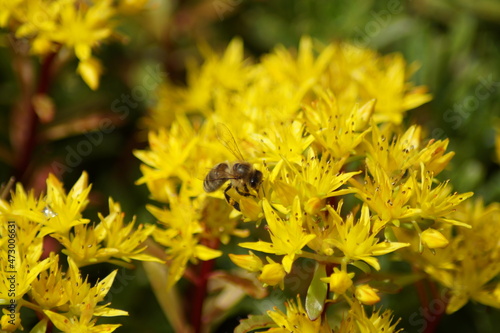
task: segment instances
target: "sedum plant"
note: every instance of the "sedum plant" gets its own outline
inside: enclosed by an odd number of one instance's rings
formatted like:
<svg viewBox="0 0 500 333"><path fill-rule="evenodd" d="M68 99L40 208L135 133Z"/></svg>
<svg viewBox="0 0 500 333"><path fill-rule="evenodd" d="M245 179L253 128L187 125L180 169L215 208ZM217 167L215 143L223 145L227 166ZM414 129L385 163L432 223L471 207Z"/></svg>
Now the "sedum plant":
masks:
<svg viewBox="0 0 500 333"><path fill-rule="evenodd" d="M116 2L109 0L92 1L72 0L57 0L53 1L45 0L1 0L0 5L0 28L7 28L14 33L15 43L20 39L26 39L30 44L29 53L44 58L45 62L53 60L54 55L68 52L75 55L78 60L77 72L92 90L97 90L103 69L100 60L92 55L92 51L101 44L114 38L125 40L116 30L116 26L121 16L135 14L143 10L148 1L142 0L120 1Z"/></svg>
<svg viewBox="0 0 500 333"><path fill-rule="evenodd" d="M470 201L471 193L455 193L450 182L439 177L455 153L447 151L448 140L428 140L422 126L405 123L405 114L432 99L425 87L412 85L410 78L417 68L407 64L400 54L385 55L344 43L320 44L304 36L296 52L280 47L256 60L245 58L242 42L235 38L222 55L201 44L202 65L189 60L185 86L167 80L157 91L157 103L141 121L142 131L147 134L149 147L135 152L142 174L137 184L145 184L154 203L147 206L157 225L126 223L119 203L109 198L109 211L93 221L84 217L90 191L87 173L83 173L68 192L54 175L49 175L41 195L18 184L2 189L0 203L0 295L2 331L12 332L24 329L26 312L37 315L38 320L31 333L48 332L55 328L64 332L113 332L121 324L102 324L101 317L124 316L128 311L113 308L105 299L115 280L116 270L92 285L80 268L105 262L131 268L133 260L142 261L152 287L175 332L216 331L220 322L246 298L255 300L253 313L241 320L236 332L264 331L275 332L397 332L402 330L391 309L380 305L386 294L426 278L442 286L439 300L449 315L471 301L500 308L498 245L500 214L498 203L485 206L480 200ZM40 83L41 107L35 98L27 103L35 124L53 110L47 95L53 59L73 55L78 59L77 72L92 90L97 90L103 67L93 53L100 44L119 36L115 25L122 15L138 13L148 1L0 0L0 27L13 33L14 42L27 41L30 53L43 58ZM253 183L234 174L235 162L248 167L246 173L259 171L263 178ZM402 262L413 269L403 274L392 267L392 262ZM21 176L27 169L32 146L21 160ZM205 178L220 165L226 170L220 178ZM45 251L44 241L54 238L60 248ZM188 283L192 296L181 297ZM207 181L217 190L206 193ZM25 141L34 146L35 139Z"/></svg>
<svg viewBox="0 0 500 333"><path fill-rule="evenodd" d="M235 38L220 56L208 48L202 48L204 62L200 65L189 61L186 86L167 82L160 88L157 106L151 109L143 124L148 133L149 148L134 152L142 162L140 184L146 184L155 203L147 207L160 224L151 236L166 249L167 288L175 288L183 277L191 281L196 289L208 289L211 293L195 292L191 308L195 330L216 324L231 306L209 307L221 303L227 292L239 290L241 297L232 297L233 307L244 295L261 300L265 312L242 320L236 332L249 332L258 328L273 332L400 332L390 309L378 305L387 293L424 278L436 281L443 289L439 299L449 315L471 300L496 307L500 306L497 232L500 212L496 203L486 207L479 201L466 201L473 193L454 193L451 182L438 178L455 153L447 151L448 140L426 140L424 129L418 125L405 125L406 112L431 100L425 88L411 84L410 77L417 67L407 64L400 54L383 55L344 43L316 44L308 37L303 37L296 53L279 47L256 62L245 58L242 42ZM220 179L220 190L206 193L202 182L213 167L225 161L230 167L242 157L263 174L263 181L255 188L228 173ZM414 269L404 277L391 267L391 261L403 262ZM229 256L234 267L214 269L213 258ZM227 138L219 132L222 123L231 133L238 148L227 149ZM301 265L306 272L297 284L293 277Z"/></svg>
<svg viewBox="0 0 500 333"><path fill-rule="evenodd" d="M0 289L0 302L4 306L2 310L1 327L3 332L23 331L22 308L34 311L40 320L31 332L45 332L53 326L64 332L112 332L121 324L96 324L98 318L128 315L127 311L110 308L110 303L102 303L108 293L117 274L116 270L92 286L81 274L80 267L106 262L131 268L131 260L162 261L152 256L144 253L145 247L141 244L154 231L155 226L135 225L135 221L126 224L119 204L109 198L109 215L99 214L99 222L83 218L82 214L89 202L88 197L91 188L88 184L88 175L84 172L68 193L64 190L63 184L50 174L46 183L46 192L36 196L33 191L26 192L22 185L18 184L10 195L10 200L0 199L1 242ZM44 251L49 246L43 241L47 236L58 240L62 247L61 254L57 254L53 251ZM9 194L4 192L2 198Z"/></svg>

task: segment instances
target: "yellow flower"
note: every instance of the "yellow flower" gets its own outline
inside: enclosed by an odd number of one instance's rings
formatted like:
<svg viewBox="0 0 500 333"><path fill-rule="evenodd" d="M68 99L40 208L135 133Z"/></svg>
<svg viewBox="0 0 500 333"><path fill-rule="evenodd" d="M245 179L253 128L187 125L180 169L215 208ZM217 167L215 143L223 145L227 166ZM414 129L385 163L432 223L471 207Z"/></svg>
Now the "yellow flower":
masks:
<svg viewBox="0 0 500 333"><path fill-rule="evenodd" d="M258 151L262 151L262 158L265 159L266 163L272 165L276 164L284 160L293 163L299 164L303 158L303 153L311 144L314 140L314 136L307 134L304 135L304 126L302 122L294 120L286 123L283 122L269 125L269 127L264 129L261 134L257 134L253 135L254 140L261 146L257 148Z"/></svg>
<svg viewBox="0 0 500 333"><path fill-rule="evenodd" d="M344 270L340 270L336 267L334 267L334 272L329 277L320 279L329 284L329 290L339 295L344 294L353 284L352 278L354 277L355 273L348 273Z"/></svg>
<svg viewBox="0 0 500 333"><path fill-rule="evenodd" d="M420 181L417 181L416 174L413 176L415 193L414 199L419 211L419 215L423 218L431 219L439 222L443 222L465 227L470 228L470 226L455 219L448 218L449 215L456 210L456 208L460 203L473 195L472 191L460 194L456 192L450 195L451 191L451 187L448 181L443 182L436 187L432 189L433 179L433 173L427 170L422 166L420 174Z"/></svg>
<svg viewBox="0 0 500 333"><path fill-rule="evenodd" d="M16 10L17 10L19 5L23 0L15 0L9 1L5 0L0 2L0 27L6 27L10 17L14 15Z"/></svg>
<svg viewBox="0 0 500 333"><path fill-rule="evenodd" d="M161 262L158 258L142 253L146 247L142 245L146 239L155 229L155 225L149 225L145 227L142 224L135 228L135 221L124 226L124 215L121 211L120 205L116 203L110 198L109 203L110 214L105 216L99 213L99 217L101 221L97 226L79 225L75 226L74 231L68 236L58 234L50 235L59 241L66 249L62 251L72 258L79 267L102 262L110 262L119 265L124 265L132 260L152 261Z"/></svg>
<svg viewBox="0 0 500 333"><path fill-rule="evenodd" d="M341 189L342 186L355 175L361 173L361 171L349 172L341 172L345 160L335 160L329 154L325 153L320 157L310 148L307 154L301 162L300 168L296 168L290 164L289 167L292 171L294 176L291 185L296 189L301 201L309 202L309 200L319 199L323 202L322 209L325 205L325 199L336 196L348 194L354 192L350 189ZM291 172L287 169L283 169L282 174ZM286 176L282 179L288 180Z"/></svg>
<svg viewBox="0 0 500 333"><path fill-rule="evenodd" d="M112 1L108 0L104 0L93 3L95 5L88 7L83 4L80 6L75 6L73 2L68 2L60 8L60 22L61 28L53 32L53 40L67 46L74 48L76 56L81 60L87 60L91 55L91 49L101 41L109 37L112 32L111 25L109 21L114 14L114 10L112 6Z"/></svg>
<svg viewBox="0 0 500 333"><path fill-rule="evenodd" d="M408 70L405 60L401 54L391 54L375 60L373 59L365 63L365 67L356 72L356 82L365 90L359 95L367 95L377 100L377 105L374 120L376 123L389 122L399 125L402 121L404 112L430 101L432 97L427 92L425 87L415 87L406 81L413 71L413 69Z"/></svg>
<svg viewBox="0 0 500 333"><path fill-rule="evenodd" d="M39 237L54 233L62 235L68 235L70 229L77 225L89 223L89 219L83 219L81 214L88 204L88 195L91 188L88 184L88 175L84 171L80 177L68 193L64 190L63 185L54 175L50 174L47 179L47 189L46 202L48 211L46 220L42 222L43 226Z"/></svg>
<svg viewBox="0 0 500 333"><path fill-rule="evenodd" d="M364 333L377 333L381 332L388 333L397 333L403 331L403 329L395 329L401 319L399 319L393 324L393 320L392 311L388 310L381 312L381 309L374 310L368 318L363 306L359 302L354 302L352 305L347 317L343 319L338 330L334 332L343 333L351 333L355 332Z"/></svg>
<svg viewBox="0 0 500 333"><path fill-rule="evenodd" d="M300 295L298 295L296 303L292 300L290 300L285 303L286 309L286 314L280 311L276 306L273 311L267 311L268 316L274 321L277 326L276 328L272 328L265 332L280 333L286 333L290 332L303 333L330 333L331 331L327 320L315 319L317 320L311 320L305 310L301 302Z"/></svg>
<svg viewBox="0 0 500 333"><path fill-rule="evenodd" d="M45 269L31 285L31 295L34 301L44 309L49 309L59 307L69 302L68 296L64 288L65 287L64 274L61 270L59 264L59 258L52 253L51 254L51 264L48 271Z"/></svg>
<svg viewBox="0 0 500 333"><path fill-rule="evenodd" d="M218 121L226 123L233 118L235 109L243 111L239 118L242 124L246 124L243 107L249 107L244 99L245 104L237 105L238 101L242 102L240 97L248 91L253 94L252 89L249 85L253 78L252 71L254 70L244 58L244 51L241 39L235 37L229 44L224 54L220 56L204 43L198 46L205 62L199 66L190 58L186 65L188 87L181 87L167 81L158 88L158 106L152 109L148 117L143 121L149 129L157 129L169 127L172 123L176 116L190 114L202 114L208 117L217 109Z"/></svg>
<svg viewBox="0 0 500 333"><path fill-rule="evenodd" d="M11 310L6 308L2 308L2 315L0 323L1 323L1 327L2 331L7 332L16 332L19 330L24 330L23 326L21 324L21 319L20 314L17 308L12 311Z"/></svg>
<svg viewBox="0 0 500 333"><path fill-rule="evenodd" d="M400 182L390 178L386 172L378 166L370 164L367 158L367 165L370 169L371 177L366 174L363 185L356 179L352 177L349 181L354 188L357 195L373 212L377 214L377 221L373 227L374 233L380 230L388 223L399 224L399 220L411 218L419 212L410 206L409 202L413 192L413 183L412 179L402 180Z"/></svg>
<svg viewBox="0 0 500 333"><path fill-rule="evenodd" d="M222 252L217 250L212 249L204 245L198 244L199 239L193 231L191 226L187 225L182 232L172 229L163 230L157 229L153 235L154 239L159 243L167 247L166 252L166 260L169 268L167 282L167 289L172 287L183 275L189 261L196 263L197 259L205 261L217 258L222 255Z"/></svg>
<svg viewBox="0 0 500 333"><path fill-rule="evenodd" d="M191 124L189 124L185 118L179 118L168 131L165 129L161 129L156 132L151 131L149 134L149 150L140 151L135 151L134 155L142 161L141 169L143 176L135 183L147 185L153 199L167 204L169 196L175 193L180 181L190 185L193 195L198 195L203 193L202 182L204 174L198 175L202 178L193 183L193 175L197 176L198 170L207 170L215 164L211 159L205 159L197 149L197 145L203 140L194 130ZM198 169L195 169L195 164ZM185 185L184 190L187 189Z"/></svg>
<svg viewBox="0 0 500 333"><path fill-rule="evenodd" d="M35 197L33 191L26 192L20 183L16 183L15 190L11 194L11 198L10 202L0 199L0 217L5 218L5 220L15 220L17 227L24 229L28 231L35 228L35 223L41 223L47 219L47 217L44 213L44 210L47 206L44 200L40 200Z"/></svg>
<svg viewBox="0 0 500 333"><path fill-rule="evenodd" d="M99 77L102 71L100 63L97 59L92 58L92 50L111 37L116 23L116 17L121 13L134 13L146 5L146 1L140 0L114 2L110 0L93 1L57 0L17 0L13 1L0 1L0 26L13 29L17 38L27 38L31 43L30 52L39 55L45 55L52 52L56 52L62 47L66 47L72 50L80 61L77 71L91 89L97 89L99 82Z"/></svg>
<svg viewBox="0 0 500 333"><path fill-rule="evenodd" d="M77 225L69 235L65 236L58 234L52 234L51 236L59 241L64 247L62 252L72 258L76 263L80 267L101 262L111 257L107 254L103 260L97 255L102 253L100 242L93 227L88 227L81 225Z"/></svg>
<svg viewBox="0 0 500 333"><path fill-rule="evenodd" d="M260 281L266 285L274 286L279 284L283 287L283 280L286 275L284 268L281 264L272 262L267 264L262 267L262 272L258 278Z"/></svg>
<svg viewBox="0 0 500 333"><path fill-rule="evenodd" d="M377 294L377 290L371 287L367 284L364 284L357 286L355 290L355 298L364 304L369 305L373 305L379 302L380 298Z"/></svg>
<svg viewBox="0 0 500 333"><path fill-rule="evenodd" d="M277 255L285 255L282 261L283 266L286 272L289 273L296 256L302 254L302 249L310 241L317 236L305 232L302 225L303 218L299 200L297 197L294 202L291 214L288 220L284 220L279 217L277 212L274 210L266 199L263 200L263 207L271 239L271 242L264 242L264 241L240 243L239 246L250 249L267 253L273 253Z"/></svg>
<svg viewBox="0 0 500 333"><path fill-rule="evenodd" d="M413 125L401 135L397 137L390 126L384 126L381 128L372 124L372 135L365 143L367 154L366 162L370 173L375 174L375 169L380 168L387 174L392 182L398 182L405 178L408 172L412 173L414 169L419 169L422 163L427 170L433 171L435 176L444 169L454 155L454 151L445 154L449 140L440 141L430 140L426 147L420 148L421 144L421 127Z"/></svg>
<svg viewBox="0 0 500 333"><path fill-rule="evenodd" d="M1 320L2 330L15 331L21 327L20 310L22 306L26 304L24 297L32 289L32 284L40 273L45 270L52 264L53 258L40 259L42 252L42 239L35 236L39 228L33 233L29 230L18 228L14 220L6 221L0 213L0 303L15 307L7 309L3 309L3 315Z"/></svg>
<svg viewBox="0 0 500 333"><path fill-rule="evenodd" d="M334 157L340 159L347 157L356 153L355 149L359 146L365 136L371 129L368 125L372 115L375 103L374 99L361 106L355 105L350 111L340 110L337 99L332 95L320 90L318 92L322 100L313 102L311 105L306 107L304 111L306 118L307 129L314 137L319 144Z"/></svg>
<svg viewBox="0 0 500 333"><path fill-rule="evenodd" d="M392 137L394 134L390 126L383 126L382 129L373 124L372 126L372 134L370 140L366 140L367 156L367 166L373 175L375 166L381 169L390 177L392 181L396 181L400 180L406 171L419 164L419 153L421 128L417 126L412 126L400 137Z"/></svg>
<svg viewBox="0 0 500 333"><path fill-rule="evenodd" d="M369 210L367 205L363 205L361 211L361 215L356 224L354 221L354 217L351 212L343 222L338 212L329 206L327 207L329 213L337 217L342 222L334 224L335 232L331 233L331 237L324 240L324 242L333 245L341 251L344 255L346 260L362 260L377 270L380 270L380 265L376 257L382 255L395 251L401 248L409 246L408 243L381 241L377 238L377 232L372 232L370 222Z"/></svg>
<svg viewBox="0 0 500 333"><path fill-rule="evenodd" d="M345 160L336 160L326 153L320 157L311 147L302 159L299 166L289 163L279 163L273 170L269 177L270 186L272 190L271 198L275 204L279 203L286 207L291 206L297 195L301 202L305 202L306 213L315 214L325 207L327 198L352 193L351 189L342 188L352 176L360 173L362 171L348 172L341 172Z"/></svg>
<svg viewBox="0 0 500 333"><path fill-rule="evenodd" d="M434 175L438 175L449 163L452 158L455 154L454 152L445 153L449 142L448 138L442 141L440 140L430 140L428 144L420 153L419 158L421 162L425 165L426 169L433 173Z"/></svg>
<svg viewBox="0 0 500 333"><path fill-rule="evenodd" d="M167 247L166 252L167 256L166 259L169 266L167 287L170 288L182 277L189 261L195 262L199 259L205 261L213 259L220 256L223 252L208 247L199 243L201 233L204 231L200 223L200 218L199 211L201 198L192 200L185 191L181 191L178 196L171 196L167 199L170 203L169 209L163 209L150 205L146 207L158 220L165 228L156 228L152 235L157 242Z"/></svg>
<svg viewBox="0 0 500 333"><path fill-rule="evenodd" d="M9 247L9 244L6 240L8 236L2 230L2 238L5 239L0 250L1 259L8 262L0 265L0 299L15 299L18 303L31 288L31 284L41 272L45 270L52 264L52 258L47 258L39 262L42 248L41 242L35 242L32 237L31 240L37 249L33 252L28 252L25 248L18 245L18 240L25 236L29 237L29 233L20 232L16 232L16 237L18 237L14 243L14 247ZM12 293L11 283L15 282L15 292ZM29 239L24 241L29 243Z"/></svg>
<svg viewBox="0 0 500 333"><path fill-rule="evenodd" d="M446 313L452 313L458 310L471 300L490 306L500 308L500 295L497 291L500 285L496 280L500 273L500 263L498 259L500 254L500 246L498 242L500 238L500 206L497 202L485 207L480 199L475 202L467 202L458 206L457 211L454 215L454 220L461 221L472 228L453 228L448 225L446 236L450 243L445 249L436 249L434 254L423 252L423 260L420 264L425 272L444 286L450 289Z"/></svg>
<svg viewBox="0 0 500 333"><path fill-rule="evenodd" d="M225 200L216 198L209 196L200 196L197 201L200 203L200 223L204 228L204 234L209 238L218 238L222 244L228 244L232 236L243 238L248 237L249 233L249 229L237 229L239 218L234 216L232 213L234 210L232 206L228 204ZM256 204L254 200L246 197L242 197L240 207L242 211L247 213L253 209L253 205L257 205L256 210L261 211L261 207Z"/></svg>
<svg viewBox="0 0 500 333"><path fill-rule="evenodd" d="M500 309L500 298L498 292L493 292L500 287L500 283L493 281L500 273L500 264L493 262L486 266L476 262L470 257L465 257L457 266L457 272L435 271L431 269L426 270L445 286L450 288L449 296L450 296L446 309L446 313L450 314L455 312L462 308L471 299L480 303Z"/></svg>
<svg viewBox="0 0 500 333"><path fill-rule="evenodd" d="M53 311L45 310L44 313L57 328L63 332L87 333L88 332L93 333L108 332L112 332L122 325L120 324L109 324L95 325L94 321L91 321L91 312L85 309L80 317L68 315L62 315Z"/></svg>
<svg viewBox="0 0 500 333"><path fill-rule="evenodd" d="M135 225L135 216L132 223L124 224L124 215L119 204L114 202L110 197L109 202L109 215L105 216L99 213L100 223L95 227L95 231L99 238L103 238L104 248L112 257L121 259L127 262L131 260L152 261L161 262L158 259L149 255L142 253L146 248L143 244L147 238L155 229L155 225L142 225L144 224Z"/></svg>
<svg viewBox="0 0 500 333"><path fill-rule="evenodd" d="M93 287L83 279L79 270L75 262L70 258L68 258L68 262L69 266L67 274L68 277L65 281L65 288L69 301L69 309L75 314L79 314L90 306L95 306L96 310L96 316L104 316L107 312L109 316L126 315L128 314L124 311L112 309L107 309L107 305L96 305L101 302L102 302L109 291L118 271L115 270L102 280L96 283Z"/></svg>
<svg viewBox="0 0 500 333"><path fill-rule="evenodd" d="M56 313L55 309L43 311L57 328L64 332L111 332L121 325L114 325L110 324L100 325L95 325L97 317L101 316L106 317L129 315L126 311L108 308L108 304L104 305L96 305L102 301L110 289L117 272L116 270L92 287L86 281L82 280L79 270L75 263L68 257L69 269L68 278L64 280L64 291L68 295L69 305L60 307Z"/></svg>
<svg viewBox="0 0 500 333"><path fill-rule="evenodd" d="M300 41L299 46L298 53L295 60L290 52L282 46L278 46L272 53L263 57L262 64L269 76L276 82L283 84L292 84L297 87L296 89L302 97L314 86L321 83L321 79L324 75L331 62L335 50L332 44L323 48L317 58L313 51L313 44L312 39L308 36L303 36Z"/></svg>

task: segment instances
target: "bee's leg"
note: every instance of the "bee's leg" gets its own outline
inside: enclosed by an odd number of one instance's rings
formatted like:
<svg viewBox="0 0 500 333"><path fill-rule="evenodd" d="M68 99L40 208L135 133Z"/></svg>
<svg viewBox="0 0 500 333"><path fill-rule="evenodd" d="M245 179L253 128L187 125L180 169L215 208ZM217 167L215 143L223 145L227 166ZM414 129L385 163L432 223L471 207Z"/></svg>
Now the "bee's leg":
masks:
<svg viewBox="0 0 500 333"><path fill-rule="evenodd" d="M224 191L224 196L228 204L232 206L234 208L239 211L241 211L240 208L239 203L237 202L232 198L230 196L227 192L232 188L232 184L230 182L229 184ZM239 193L239 192L236 187L237 192Z"/></svg>
<svg viewBox="0 0 500 333"><path fill-rule="evenodd" d="M239 190L239 188L235 187L236 192L242 196L248 197L249 196L255 197L255 196L251 194L246 185L247 184L244 184L244 188L245 192Z"/></svg>

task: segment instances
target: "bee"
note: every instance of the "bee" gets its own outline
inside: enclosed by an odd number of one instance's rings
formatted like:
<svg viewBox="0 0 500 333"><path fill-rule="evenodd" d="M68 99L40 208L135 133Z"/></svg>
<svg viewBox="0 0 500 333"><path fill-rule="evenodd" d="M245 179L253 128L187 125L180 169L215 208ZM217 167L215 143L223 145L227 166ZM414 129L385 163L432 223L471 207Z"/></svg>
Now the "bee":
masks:
<svg viewBox="0 0 500 333"><path fill-rule="evenodd" d="M228 185L224 191L224 195L227 202L237 210L240 211L239 203L232 199L227 192L233 187L239 195L247 197L252 195L251 190L257 190L262 181L263 175L261 171L255 169L249 162L245 161L231 132L224 124L218 123L216 128L219 141L238 159L234 162L223 162L216 165L209 171L204 180L204 190L209 193L217 190L222 187L225 183L229 181Z"/></svg>

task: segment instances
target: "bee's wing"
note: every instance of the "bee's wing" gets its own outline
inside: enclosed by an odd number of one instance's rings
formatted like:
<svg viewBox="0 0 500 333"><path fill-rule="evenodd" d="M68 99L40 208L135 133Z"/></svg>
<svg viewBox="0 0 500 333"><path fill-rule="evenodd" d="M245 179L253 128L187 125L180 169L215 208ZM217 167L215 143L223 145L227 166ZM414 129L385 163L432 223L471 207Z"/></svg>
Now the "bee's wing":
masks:
<svg viewBox="0 0 500 333"><path fill-rule="evenodd" d="M244 159L232 134L228 127L222 123L217 123L216 127L216 131L218 139L238 160L243 161Z"/></svg>
<svg viewBox="0 0 500 333"><path fill-rule="evenodd" d="M217 168L217 166L212 169L206 175L205 180L215 181L220 180L226 180L235 179L234 175L233 175L229 172L224 170L223 168Z"/></svg>

